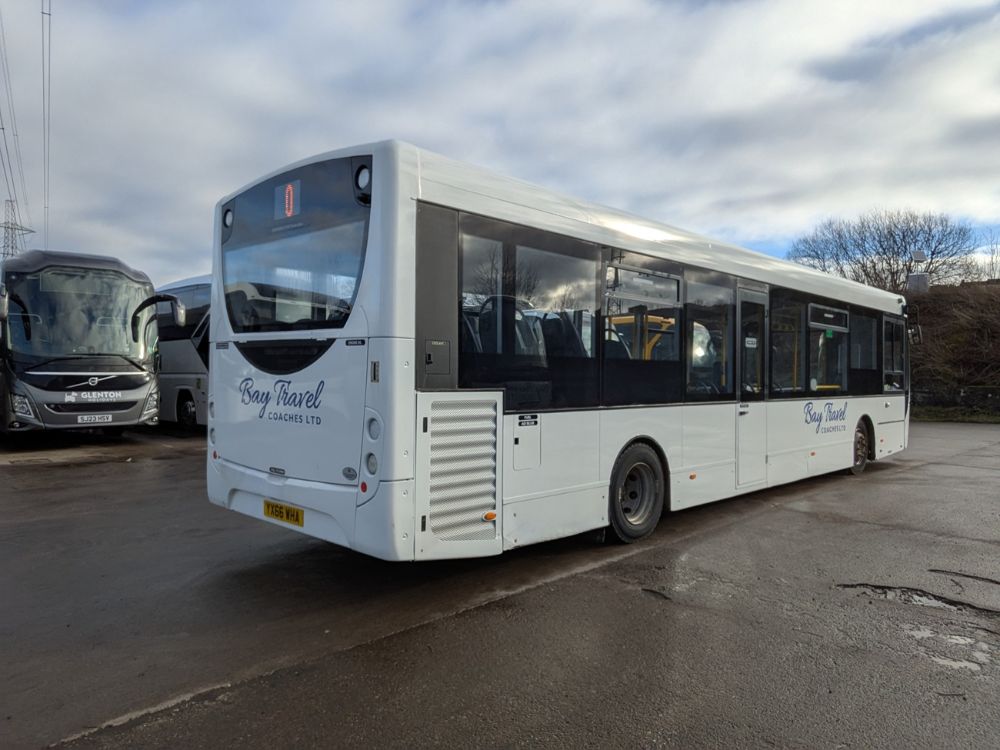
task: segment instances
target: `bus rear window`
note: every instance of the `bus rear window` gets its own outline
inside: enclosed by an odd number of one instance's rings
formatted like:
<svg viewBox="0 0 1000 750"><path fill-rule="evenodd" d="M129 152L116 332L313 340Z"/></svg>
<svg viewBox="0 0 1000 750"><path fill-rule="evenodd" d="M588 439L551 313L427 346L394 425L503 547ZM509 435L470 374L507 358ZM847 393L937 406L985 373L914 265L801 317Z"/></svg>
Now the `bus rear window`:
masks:
<svg viewBox="0 0 1000 750"><path fill-rule="evenodd" d="M252 187L222 208L233 212L231 228L223 227L222 262L226 308L235 333L333 328L342 327L348 319L355 300L364 262L370 208L357 198L353 183L352 158L343 158L301 167Z"/></svg>

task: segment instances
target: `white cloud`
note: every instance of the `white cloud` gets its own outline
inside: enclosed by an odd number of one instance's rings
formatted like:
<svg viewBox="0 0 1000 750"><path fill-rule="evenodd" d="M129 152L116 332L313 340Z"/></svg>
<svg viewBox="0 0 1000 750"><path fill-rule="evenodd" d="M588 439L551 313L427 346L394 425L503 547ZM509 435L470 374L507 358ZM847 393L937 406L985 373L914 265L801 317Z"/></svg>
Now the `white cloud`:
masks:
<svg viewBox="0 0 1000 750"><path fill-rule="evenodd" d="M352 143L394 136L565 192L737 242L774 247L803 232L826 216L852 216L875 206L940 211L981 223L1000 222L1000 52L1000 7L985 2L764 2L664 3L642 0L584 5L563 0L525 2L360 3L56 3L53 14L51 247L118 255L162 281L208 270L214 200L257 176L294 159ZM34 223L41 222L39 9L26 2L3 10Z"/></svg>

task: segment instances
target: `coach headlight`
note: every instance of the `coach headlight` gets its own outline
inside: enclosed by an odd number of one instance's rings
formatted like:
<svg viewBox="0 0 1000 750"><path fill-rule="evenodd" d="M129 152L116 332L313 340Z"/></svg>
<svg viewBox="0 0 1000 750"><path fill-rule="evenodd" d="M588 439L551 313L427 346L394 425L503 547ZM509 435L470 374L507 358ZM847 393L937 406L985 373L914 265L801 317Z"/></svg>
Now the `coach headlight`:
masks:
<svg viewBox="0 0 1000 750"><path fill-rule="evenodd" d="M159 394L158 390L152 390L147 397L143 411L143 415L150 412L158 411L159 407Z"/></svg>
<svg viewBox="0 0 1000 750"><path fill-rule="evenodd" d="M30 401L27 396L16 394L11 394L11 403L13 412L17 415L30 418L34 418L34 413Z"/></svg>

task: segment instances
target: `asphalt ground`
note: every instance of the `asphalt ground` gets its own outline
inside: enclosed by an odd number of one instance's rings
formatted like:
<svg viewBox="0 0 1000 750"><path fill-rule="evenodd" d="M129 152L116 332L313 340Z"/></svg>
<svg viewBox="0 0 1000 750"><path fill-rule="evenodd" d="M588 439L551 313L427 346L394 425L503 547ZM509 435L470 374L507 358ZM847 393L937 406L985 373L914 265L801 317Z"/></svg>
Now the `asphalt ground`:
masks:
<svg viewBox="0 0 1000 750"><path fill-rule="evenodd" d="M146 747L658 747L999 747L1000 723L1000 425L916 424L907 451L856 478L833 474L664 517L652 538L632 547L601 545L587 535L480 560L409 564L380 562L211 506L204 497L204 438L166 431L131 433L120 439L55 436L0 448L0 747Z"/></svg>

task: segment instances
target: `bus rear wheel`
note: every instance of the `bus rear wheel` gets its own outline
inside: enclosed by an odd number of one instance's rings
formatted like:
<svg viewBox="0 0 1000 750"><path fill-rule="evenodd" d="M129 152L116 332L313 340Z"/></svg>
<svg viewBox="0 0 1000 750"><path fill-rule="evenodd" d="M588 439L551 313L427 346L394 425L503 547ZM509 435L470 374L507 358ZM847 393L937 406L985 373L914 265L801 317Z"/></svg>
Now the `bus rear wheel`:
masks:
<svg viewBox="0 0 1000 750"><path fill-rule="evenodd" d="M867 426L863 420L857 424L854 436L853 447L853 464L848 470L849 474L857 476L864 472L869 459L870 444Z"/></svg>
<svg viewBox="0 0 1000 750"><path fill-rule="evenodd" d="M180 425L186 429L194 429L197 425L197 410L195 402L192 396L185 392L178 397L177 410L177 418Z"/></svg>
<svg viewBox="0 0 1000 750"><path fill-rule="evenodd" d="M651 534L655 528L661 516L664 502L664 472L657 453L647 444L637 443L627 448L619 457L612 472L609 502L609 524L615 538L624 543L635 542Z"/></svg>

